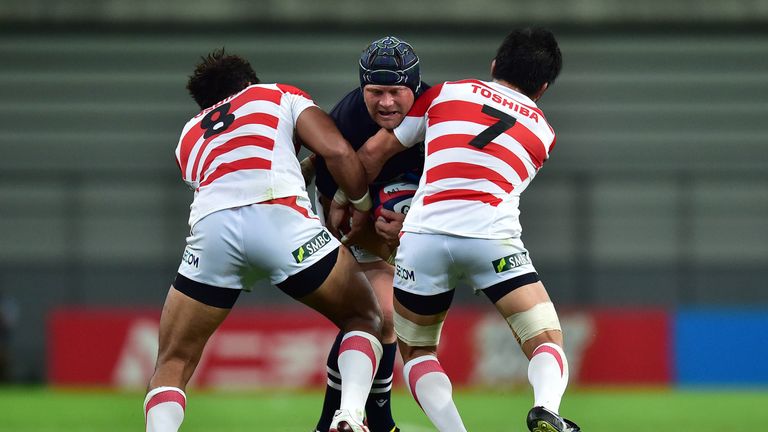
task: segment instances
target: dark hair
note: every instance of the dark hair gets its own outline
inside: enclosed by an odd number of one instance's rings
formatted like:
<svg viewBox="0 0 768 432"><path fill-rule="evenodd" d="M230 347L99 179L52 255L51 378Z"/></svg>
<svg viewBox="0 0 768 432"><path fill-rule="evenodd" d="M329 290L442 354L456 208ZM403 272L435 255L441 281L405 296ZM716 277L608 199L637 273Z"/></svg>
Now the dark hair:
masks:
<svg viewBox="0 0 768 432"><path fill-rule="evenodd" d="M228 54L221 48L213 51L206 56L201 58L201 62L196 67L189 79L186 87L192 97L201 108L206 108L244 89L250 84L256 84L260 82L249 62L240 56Z"/></svg>
<svg viewBox="0 0 768 432"><path fill-rule="evenodd" d="M381 85L402 85L411 89L415 94L419 94L421 79L418 57L410 44L393 36L387 36L373 42L362 52L359 63L359 75L361 88L368 84Z"/></svg>
<svg viewBox="0 0 768 432"><path fill-rule="evenodd" d="M517 87L529 97L534 95L544 83L552 84L562 68L562 55L554 36L549 30L538 28L527 28L511 32L504 40L498 49L495 59L495 67L493 73L493 78L506 81Z"/></svg>

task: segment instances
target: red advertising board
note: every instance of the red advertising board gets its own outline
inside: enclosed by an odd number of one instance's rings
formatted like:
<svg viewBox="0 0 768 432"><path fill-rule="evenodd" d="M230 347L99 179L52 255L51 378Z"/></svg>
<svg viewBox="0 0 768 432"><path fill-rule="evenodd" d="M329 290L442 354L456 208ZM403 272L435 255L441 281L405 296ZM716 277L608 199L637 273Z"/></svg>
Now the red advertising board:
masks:
<svg viewBox="0 0 768 432"><path fill-rule="evenodd" d="M210 340L193 379L193 386L213 388L304 388L324 385L327 352L336 334L335 327L318 314L300 308L235 310ZM53 313L49 322L48 354L50 383L57 385L88 385L143 388L151 375L156 357L159 311L63 309ZM597 310L565 312L560 318L566 335L566 352L570 366L572 382L583 384L664 384L670 381L671 357L669 319L666 312L655 310ZM456 385L519 385L527 383L527 363L504 320L494 311L456 308L450 312L443 331L439 355L444 368ZM401 383L398 361L395 384Z"/></svg>
<svg viewBox="0 0 768 432"><path fill-rule="evenodd" d="M618 310L597 310L590 313L594 328L593 340L586 345L578 372L579 381L583 383L648 384L665 384L671 382L673 360L672 331L670 314L663 310L642 310L620 309Z"/></svg>

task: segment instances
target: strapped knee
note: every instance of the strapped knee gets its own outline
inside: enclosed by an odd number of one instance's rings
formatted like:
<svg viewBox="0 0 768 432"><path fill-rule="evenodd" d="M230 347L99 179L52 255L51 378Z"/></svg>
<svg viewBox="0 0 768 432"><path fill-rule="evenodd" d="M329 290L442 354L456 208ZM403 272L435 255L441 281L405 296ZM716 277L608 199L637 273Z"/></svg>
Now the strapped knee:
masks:
<svg viewBox="0 0 768 432"><path fill-rule="evenodd" d="M393 317L395 332L399 340L410 346L438 346L441 332L444 321L442 320L436 324L428 325L419 325L407 319L394 311Z"/></svg>
<svg viewBox="0 0 768 432"><path fill-rule="evenodd" d="M551 330L561 331L561 328L558 317L552 302L544 302L536 305L526 311L514 314L505 319L521 344L534 337L546 331Z"/></svg>

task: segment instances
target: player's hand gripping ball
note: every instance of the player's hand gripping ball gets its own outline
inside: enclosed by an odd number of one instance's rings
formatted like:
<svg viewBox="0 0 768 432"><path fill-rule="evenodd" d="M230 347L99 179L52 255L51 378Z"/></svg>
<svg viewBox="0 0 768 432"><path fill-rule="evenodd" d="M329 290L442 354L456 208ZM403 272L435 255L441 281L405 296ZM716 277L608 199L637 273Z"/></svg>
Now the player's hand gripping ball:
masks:
<svg viewBox="0 0 768 432"><path fill-rule="evenodd" d="M374 220L382 217L381 210L386 209L397 213L406 214L410 208L412 199L418 187L417 183L405 182L393 182L382 187L373 197L373 206L374 210L373 215Z"/></svg>

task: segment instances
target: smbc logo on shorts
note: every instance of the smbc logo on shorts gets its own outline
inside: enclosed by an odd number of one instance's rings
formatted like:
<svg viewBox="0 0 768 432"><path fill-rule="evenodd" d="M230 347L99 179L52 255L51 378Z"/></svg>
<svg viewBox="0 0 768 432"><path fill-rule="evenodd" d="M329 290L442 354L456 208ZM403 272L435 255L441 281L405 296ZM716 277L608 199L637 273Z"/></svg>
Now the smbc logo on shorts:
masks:
<svg viewBox="0 0 768 432"><path fill-rule="evenodd" d="M331 237L328 231L324 230L300 247L292 252L292 254L297 263L301 263L327 244L331 242Z"/></svg>
<svg viewBox="0 0 768 432"><path fill-rule="evenodd" d="M520 266L530 264L531 261L526 252L523 252L515 254L492 261L492 264L494 268L496 273L499 273L513 269Z"/></svg>

